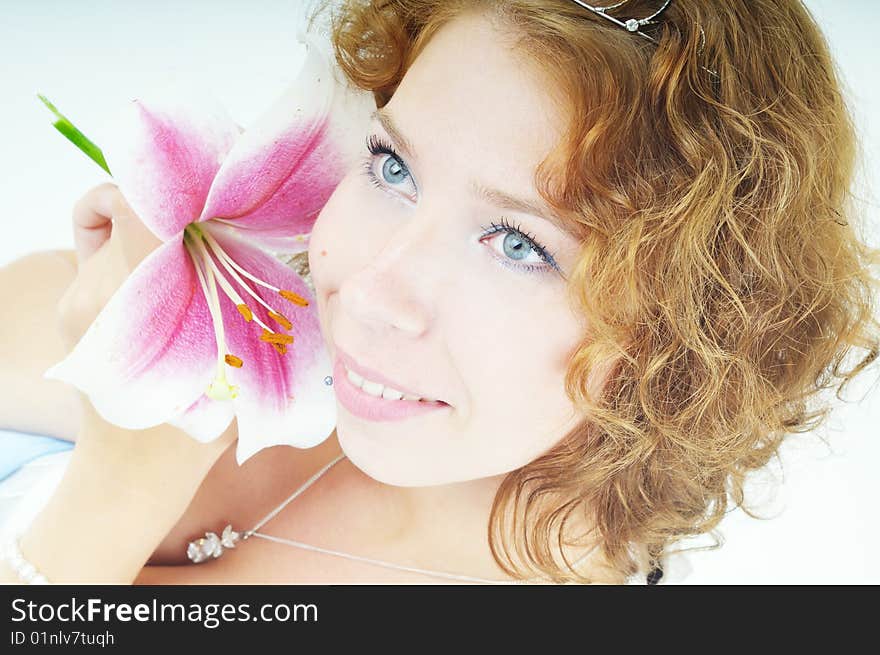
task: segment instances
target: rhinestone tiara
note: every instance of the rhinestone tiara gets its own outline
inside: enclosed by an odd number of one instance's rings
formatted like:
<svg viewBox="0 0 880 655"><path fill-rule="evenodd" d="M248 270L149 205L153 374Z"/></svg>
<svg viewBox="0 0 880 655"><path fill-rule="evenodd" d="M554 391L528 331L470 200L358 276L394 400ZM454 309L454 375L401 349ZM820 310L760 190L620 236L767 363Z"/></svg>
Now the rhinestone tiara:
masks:
<svg viewBox="0 0 880 655"><path fill-rule="evenodd" d="M612 5L604 6L594 6L580 0L571 0L577 5L623 28L632 33L636 34L657 45L657 40L640 30L643 26L659 23L655 19L671 5L672 0L665 0L655 12L645 18L631 18L623 19L612 16L607 13L624 5L631 0L622 0ZM705 33L699 25L701 37L700 53L702 53L705 45ZM720 78L717 72L701 65L700 67L716 79Z"/></svg>
<svg viewBox="0 0 880 655"><path fill-rule="evenodd" d="M639 19L635 18L623 19L617 18L606 13L619 7L630 1L628 0L623 0L612 5L600 7L594 6L580 0L571 0L580 6L609 21L656 44L656 40L640 30L644 25L655 24L660 21L653 20L657 17L670 5L672 0L665 0L660 8L649 16Z"/></svg>

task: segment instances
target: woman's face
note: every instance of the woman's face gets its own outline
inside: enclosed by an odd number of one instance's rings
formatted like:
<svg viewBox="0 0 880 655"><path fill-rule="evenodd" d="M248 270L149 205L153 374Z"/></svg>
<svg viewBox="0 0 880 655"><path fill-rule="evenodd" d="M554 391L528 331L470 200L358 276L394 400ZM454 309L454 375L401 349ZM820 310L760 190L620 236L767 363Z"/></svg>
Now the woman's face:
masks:
<svg viewBox="0 0 880 655"><path fill-rule="evenodd" d="M498 193L479 194L479 188L494 190L542 206L533 181L535 168L560 137L561 118L541 82L483 17L469 16L452 21L436 33L414 63L367 133L373 152L364 145L364 165L353 168L341 182L319 216L310 239L309 256L323 334L334 365L334 385L338 401L337 438L353 464L380 482L401 486L439 485L498 475L523 466L553 446L579 420L563 388L567 362L585 326L567 303L563 274L568 275L577 252L577 241L534 209L506 204ZM445 403L418 414L394 409L425 409L418 401L374 398L350 385L344 366L346 353L366 378Z"/></svg>

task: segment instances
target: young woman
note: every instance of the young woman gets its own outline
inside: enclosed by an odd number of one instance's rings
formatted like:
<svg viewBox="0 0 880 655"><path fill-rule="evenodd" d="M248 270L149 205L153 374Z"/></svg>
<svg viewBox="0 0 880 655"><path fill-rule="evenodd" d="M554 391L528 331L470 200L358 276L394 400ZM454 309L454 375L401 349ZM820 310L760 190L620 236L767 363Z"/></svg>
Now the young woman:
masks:
<svg viewBox="0 0 880 655"><path fill-rule="evenodd" d="M310 240L308 259L325 345L345 375L337 375L338 424L328 439L312 449L269 447L238 468L234 459L235 424L217 441L202 445L167 424L137 433L110 425L73 391L37 386L29 393L43 404L7 409L8 421L77 439L72 458L55 493L19 540L18 574L27 560L51 582L242 583L620 582L653 578L678 539L711 531L731 504L741 502L745 475L765 465L786 434L816 427L823 415L819 392L852 379L879 354L870 251L860 240L847 203L855 139L829 54L815 24L799 1L630 0L605 9L572 0L376 0L343 3L334 16L332 36L338 63L353 85L373 92L378 110L366 138L363 164L351 169L322 210ZM112 185L90 191L75 210L78 253L33 256L6 268L3 285L47 282L48 291L17 320L34 328L4 343L46 368L78 340L108 297L156 242ZM261 532L215 560L187 567L187 543L207 530L252 527L280 506ZM359 394L375 393L378 384L436 401L429 409L394 421L359 411ZM53 332L44 320L61 294L61 330ZM2 580L17 581L16 567L3 563Z"/></svg>

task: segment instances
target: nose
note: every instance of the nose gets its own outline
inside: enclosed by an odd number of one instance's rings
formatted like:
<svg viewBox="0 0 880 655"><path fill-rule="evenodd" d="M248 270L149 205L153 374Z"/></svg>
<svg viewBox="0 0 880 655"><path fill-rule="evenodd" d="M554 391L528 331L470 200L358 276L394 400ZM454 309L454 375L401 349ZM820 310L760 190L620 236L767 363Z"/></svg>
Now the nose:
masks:
<svg viewBox="0 0 880 655"><path fill-rule="evenodd" d="M437 228L438 222L424 215L412 214L402 226L396 227L378 251L366 253L366 263L349 276L340 286L339 293L340 304L350 317L373 331L379 332L391 329L401 332L411 338L419 337L429 328L433 307L431 299L437 295L431 291L436 288L438 265L437 252L443 252Z"/></svg>

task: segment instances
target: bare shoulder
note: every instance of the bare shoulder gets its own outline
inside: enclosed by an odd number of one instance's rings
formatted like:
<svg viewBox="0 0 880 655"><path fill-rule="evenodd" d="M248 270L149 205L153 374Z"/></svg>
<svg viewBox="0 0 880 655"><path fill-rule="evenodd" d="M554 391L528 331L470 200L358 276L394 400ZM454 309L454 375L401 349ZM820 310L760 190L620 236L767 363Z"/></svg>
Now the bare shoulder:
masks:
<svg viewBox="0 0 880 655"><path fill-rule="evenodd" d="M78 270L78 263L76 253L74 250L58 250L54 251L49 251L51 252L64 261L71 267L74 272Z"/></svg>
<svg viewBox="0 0 880 655"><path fill-rule="evenodd" d="M199 564L183 562L183 566L146 566L134 584L395 584L441 585L474 583L383 566L375 561L388 562L412 569L436 570L439 559L428 544L408 537L406 516L396 516L386 498L387 488L368 477L344 458L328 470L316 484L308 488L259 531L273 539L254 536L223 552L219 558ZM326 452L284 485L277 478L272 486L282 485L286 498L309 477L335 458L334 452ZM448 566L451 572L465 571L480 578L513 581L499 572L482 566L478 559L466 560L466 564ZM238 531L250 526L279 504L266 503L252 521L233 522ZM233 494L249 493L251 500L263 496L256 488L246 492L239 488L227 486ZM595 575L596 582L617 583ZM175 547L183 553L184 542L178 542ZM535 580L528 584L547 584L551 582ZM217 523L211 527L219 532L223 525ZM190 531L190 539L200 535ZM219 477L215 484L223 484Z"/></svg>
<svg viewBox="0 0 880 655"><path fill-rule="evenodd" d="M232 550L227 551L218 559L199 564L191 564L180 566L145 566L132 584L139 585L176 585L235 584L268 585L274 584L317 585L335 584L418 585L470 584L412 572L395 570L368 563L341 558L337 556L276 544L255 538L251 539Z"/></svg>
<svg viewBox="0 0 880 655"><path fill-rule="evenodd" d="M264 449L239 466L235 461L235 443L221 456L203 481L186 511L156 550L150 560L151 565L172 565L187 564L185 550L189 541L203 535L207 531L221 531L226 524L232 524L235 530L250 528L282 502L312 475L337 456L340 451L334 432L328 439L313 448L302 449L286 446L276 446ZM298 507L303 499L298 498L293 505Z"/></svg>
<svg viewBox="0 0 880 655"><path fill-rule="evenodd" d="M365 561L343 557L311 548L342 552L365 558L406 563L407 557L405 547L396 552L395 528L380 520L376 512L383 503L364 474L343 459L328 470L321 479L305 491L260 530L264 534L294 541L305 546L293 546L255 537L239 543L234 549L228 549L218 558L197 565L178 560L171 567L158 558L142 570L134 584L442 584L455 582L413 572L390 569ZM241 482L251 476L264 482L271 473L265 464L262 476L255 468L233 484L219 475L205 486L203 502L194 502L179 528L192 519L191 527L195 529L198 515L216 513L209 499L219 493L246 498L258 511L250 510L248 519L234 522L236 530L251 526L302 485L304 481L336 457L333 441L323 453L313 453L307 465L301 461L297 475L290 475L291 461L286 462L287 478L276 477L270 485L273 496L283 495L280 501L266 502L267 490L254 487L244 489ZM182 552L186 542L177 538L172 542L177 552ZM207 524L216 531L221 528L220 522ZM188 533L190 540L198 535L191 528Z"/></svg>

